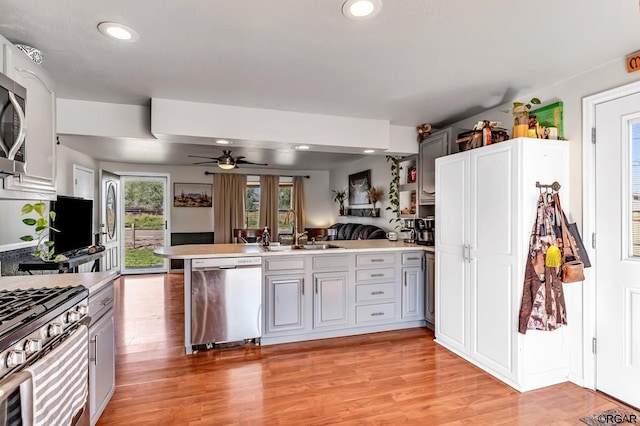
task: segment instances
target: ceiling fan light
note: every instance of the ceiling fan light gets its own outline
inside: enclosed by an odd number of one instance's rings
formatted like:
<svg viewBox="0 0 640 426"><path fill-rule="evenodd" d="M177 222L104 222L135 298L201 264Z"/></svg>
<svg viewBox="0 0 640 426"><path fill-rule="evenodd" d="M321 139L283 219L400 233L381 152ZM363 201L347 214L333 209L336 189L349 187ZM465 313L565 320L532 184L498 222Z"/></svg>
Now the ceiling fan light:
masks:
<svg viewBox="0 0 640 426"><path fill-rule="evenodd" d="M236 167L235 164L226 164L220 163L219 162L218 167L225 170L230 170L235 168Z"/></svg>
<svg viewBox="0 0 640 426"><path fill-rule="evenodd" d="M218 161L218 167L225 170L230 170L235 168L236 167L236 163L234 159L228 154L230 153L225 152L225 156L219 158Z"/></svg>

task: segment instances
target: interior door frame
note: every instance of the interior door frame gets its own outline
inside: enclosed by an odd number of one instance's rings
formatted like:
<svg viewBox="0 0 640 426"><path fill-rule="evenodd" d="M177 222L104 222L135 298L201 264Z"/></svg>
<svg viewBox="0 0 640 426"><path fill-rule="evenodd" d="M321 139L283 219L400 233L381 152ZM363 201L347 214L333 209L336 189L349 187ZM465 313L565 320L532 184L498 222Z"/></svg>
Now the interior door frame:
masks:
<svg viewBox="0 0 640 426"><path fill-rule="evenodd" d="M149 178L164 178L166 182L164 201L165 206L164 211L165 222L164 239L165 245L170 245L171 227L170 212L171 214L171 188L170 173L139 172L123 171L118 173L121 178L120 205L119 214L122 219L120 226L121 239L120 246L120 258L121 270L125 271L125 226L124 222L125 208L125 197L124 184L122 179L139 177L140 178L148 177ZM170 270L170 260L166 258L162 260L164 266L162 271L157 271L145 270L138 272L139 274L154 273L168 273ZM132 271L127 271L127 274L133 275Z"/></svg>
<svg viewBox="0 0 640 426"><path fill-rule="evenodd" d="M597 259L593 245L593 234L597 236L595 210L596 206L595 181L595 145L592 141L592 132L596 125L596 107L600 104L618 99L627 96L640 93L640 81L631 83L583 98L582 107L582 185L583 189L582 216L582 233L585 246L593 267L585 269L585 277L583 292L583 386L596 390L596 358L592 351L593 340L596 336L596 291L597 285L596 281Z"/></svg>

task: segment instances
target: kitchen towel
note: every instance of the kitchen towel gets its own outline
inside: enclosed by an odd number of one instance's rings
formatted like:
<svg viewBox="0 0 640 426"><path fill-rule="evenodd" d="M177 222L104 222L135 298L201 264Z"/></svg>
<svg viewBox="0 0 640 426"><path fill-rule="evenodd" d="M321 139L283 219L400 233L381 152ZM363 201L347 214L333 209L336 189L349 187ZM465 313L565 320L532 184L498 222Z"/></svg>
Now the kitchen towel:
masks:
<svg viewBox="0 0 640 426"><path fill-rule="evenodd" d="M26 369L32 376L33 384L33 425L45 425L49 426L70 425L75 415L84 407L88 393L88 328L81 324L70 336L48 354L31 366Z"/></svg>

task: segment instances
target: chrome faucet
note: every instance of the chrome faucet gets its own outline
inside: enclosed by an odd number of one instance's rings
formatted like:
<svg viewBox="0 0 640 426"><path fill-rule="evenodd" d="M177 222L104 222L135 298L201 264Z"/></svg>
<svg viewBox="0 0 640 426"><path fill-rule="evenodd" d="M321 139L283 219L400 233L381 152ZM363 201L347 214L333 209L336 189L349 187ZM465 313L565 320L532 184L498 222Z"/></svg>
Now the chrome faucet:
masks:
<svg viewBox="0 0 640 426"><path fill-rule="evenodd" d="M294 209L289 209L285 217L284 224L292 224L292 229L294 241L293 242L294 245L299 245L299 237L303 236L306 234L305 232L299 233L298 232L296 217L296 213Z"/></svg>

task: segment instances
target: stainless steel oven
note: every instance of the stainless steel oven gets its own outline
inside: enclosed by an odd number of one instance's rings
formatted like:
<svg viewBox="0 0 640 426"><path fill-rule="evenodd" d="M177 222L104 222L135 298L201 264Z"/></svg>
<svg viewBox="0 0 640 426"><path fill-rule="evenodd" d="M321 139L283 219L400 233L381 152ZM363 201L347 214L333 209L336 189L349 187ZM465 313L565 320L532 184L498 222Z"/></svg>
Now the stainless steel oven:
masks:
<svg viewBox="0 0 640 426"><path fill-rule="evenodd" d="M0 74L0 177L24 173L25 169L25 158L26 118L25 114L26 110L26 89L3 74Z"/></svg>
<svg viewBox="0 0 640 426"><path fill-rule="evenodd" d="M88 326L89 320L87 302L88 291L83 286L17 290L1 290L0 296L0 425L59 425L64 424L89 425L88 404Z"/></svg>

